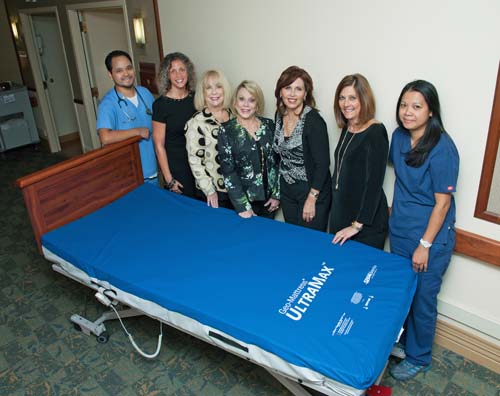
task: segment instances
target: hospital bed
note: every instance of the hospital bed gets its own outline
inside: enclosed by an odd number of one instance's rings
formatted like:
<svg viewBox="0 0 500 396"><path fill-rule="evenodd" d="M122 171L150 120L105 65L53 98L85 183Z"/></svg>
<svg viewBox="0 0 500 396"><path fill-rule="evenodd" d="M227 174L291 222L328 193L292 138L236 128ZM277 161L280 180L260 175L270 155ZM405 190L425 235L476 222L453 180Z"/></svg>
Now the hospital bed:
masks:
<svg viewBox="0 0 500 396"><path fill-rule="evenodd" d="M130 308L123 313L124 317L139 314L147 315L264 367L295 395L309 395L308 387L327 395L361 395L381 376L409 309L417 281L408 260L353 242L340 246L331 244L331 235L263 218L242 219L230 210L209 208L203 203L143 183L136 137L83 155L19 179L39 249L58 272L95 290L100 301L108 305L118 302ZM100 336L105 329L102 320L94 325L93 332ZM90 330L92 324L87 321L82 327Z"/></svg>

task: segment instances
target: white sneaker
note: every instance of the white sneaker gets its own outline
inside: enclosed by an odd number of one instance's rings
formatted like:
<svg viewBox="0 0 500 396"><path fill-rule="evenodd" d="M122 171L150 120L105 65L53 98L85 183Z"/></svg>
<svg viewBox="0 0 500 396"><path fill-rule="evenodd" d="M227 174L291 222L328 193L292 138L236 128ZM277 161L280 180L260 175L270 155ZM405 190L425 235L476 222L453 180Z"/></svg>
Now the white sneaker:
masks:
<svg viewBox="0 0 500 396"><path fill-rule="evenodd" d="M404 359L406 358L405 347L404 345L398 342L396 343L395 343L391 352L391 356L392 356L396 357L400 359Z"/></svg>

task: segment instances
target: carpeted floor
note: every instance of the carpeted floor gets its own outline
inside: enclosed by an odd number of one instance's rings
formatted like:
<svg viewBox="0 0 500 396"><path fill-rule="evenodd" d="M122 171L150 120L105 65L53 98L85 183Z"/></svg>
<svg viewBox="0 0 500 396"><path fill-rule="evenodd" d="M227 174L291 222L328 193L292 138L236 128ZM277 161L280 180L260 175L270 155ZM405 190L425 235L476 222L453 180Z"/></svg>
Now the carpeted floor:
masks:
<svg viewBox="0 0 500 396"><path fill-rule="evenodd" d="M0 158L0 395L65 395L128 396L192 395L203 396L290 395L287 391L264 370L246 361L171 328L165 326L162 351L157 359L151 361L140 357L133 349L116 321L105 324L111 336L107 344L98 344L95 339L75 330L69 320L70 315L76 312L93 320L105 309L95 299L91 290L52 271L50 263L38 254L21 193L15 186L15 179L63 160L63 155L53 155L27 147L6 152ZM436 345L434 349L432 370L405 383L397 383L386 373L382 383L392 387L394 396L500 396L500 376ZM125 319L126 324L136 340L149 352L155 349L158 330L158 324L147 317Z"/></svg>

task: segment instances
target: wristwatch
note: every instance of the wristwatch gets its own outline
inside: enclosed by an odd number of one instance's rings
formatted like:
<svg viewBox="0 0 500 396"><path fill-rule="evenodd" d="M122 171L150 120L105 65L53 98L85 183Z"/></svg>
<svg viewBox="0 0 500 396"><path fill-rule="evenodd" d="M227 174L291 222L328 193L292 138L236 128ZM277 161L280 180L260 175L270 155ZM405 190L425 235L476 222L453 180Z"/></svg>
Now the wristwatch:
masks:
<svg viewBox="0 0 500 396"><path fill-rule="evenodd" d="M420 243L424 248L429 249L432 245L433 244L429 242L424 240L425 239L420 239Z"/></svg>

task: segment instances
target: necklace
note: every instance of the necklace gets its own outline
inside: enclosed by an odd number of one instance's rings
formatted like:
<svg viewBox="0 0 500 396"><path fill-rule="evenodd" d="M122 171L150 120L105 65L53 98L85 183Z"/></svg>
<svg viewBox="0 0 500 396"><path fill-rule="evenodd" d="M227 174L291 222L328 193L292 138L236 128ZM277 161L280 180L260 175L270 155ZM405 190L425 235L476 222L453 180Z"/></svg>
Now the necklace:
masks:
<svg viewBox="0 0 500 396"><path fill-rule="evenodd" d="M352 135L346 145L342 154L342 158L341 155L342 147L346 139L347 133L348 135L350 129L346 128L346 132L343 138L339 147L338 155L336 163L336 170L337 168L336 177L335 190L338 190L339 184L339 179L341 170L347 149L349 145L355 137L355 133L352 133Z"/></svg>
<svg viewBox="0 0 500 396"><path fill-rule="evenodd" d="M265 165L265 161L264 152L262 145L260 143L260 141L256 141L257 147L259 148L260 154L261 172L264 178Z"/></svg>
<svg viewBox="0 0 500 396"><path fill-rule="evenodd" d="M292 117L287 115L284 118L284 136L287 137L288 137L292 135L296 127L298 120L298 118L292 119Z"/></svg>

